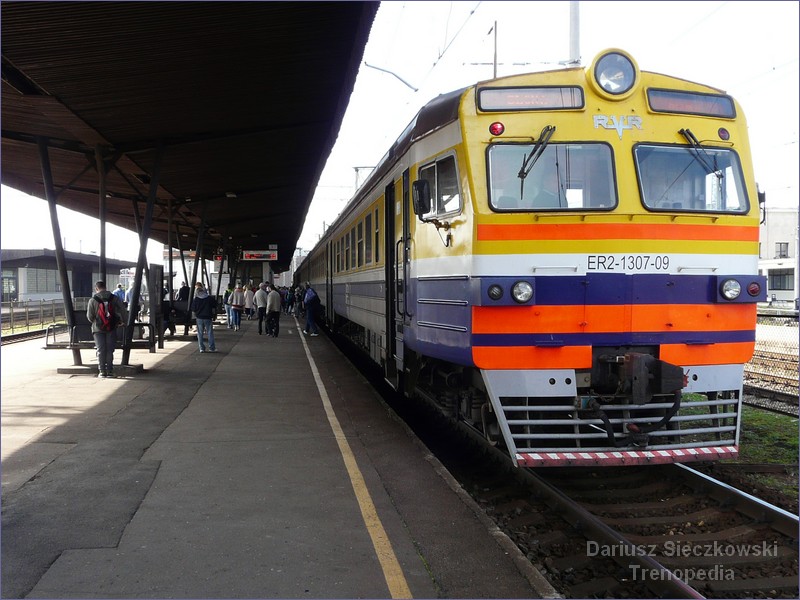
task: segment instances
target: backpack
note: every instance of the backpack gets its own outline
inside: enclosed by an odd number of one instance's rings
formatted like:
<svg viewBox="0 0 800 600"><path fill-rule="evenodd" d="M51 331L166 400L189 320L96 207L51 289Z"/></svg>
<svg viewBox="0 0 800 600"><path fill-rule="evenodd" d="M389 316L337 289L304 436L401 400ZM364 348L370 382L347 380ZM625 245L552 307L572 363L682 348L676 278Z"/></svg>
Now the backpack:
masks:
<svg viewBox="0 0 800 600"><path fill-rule="evenodd" d="M97 323L100 330L104 332L110 332L115 330L117 323L118 316L113 309L113 295L105 299L105 300L98 295L94 295L94 299L98 302L97 315Z"/></svg>

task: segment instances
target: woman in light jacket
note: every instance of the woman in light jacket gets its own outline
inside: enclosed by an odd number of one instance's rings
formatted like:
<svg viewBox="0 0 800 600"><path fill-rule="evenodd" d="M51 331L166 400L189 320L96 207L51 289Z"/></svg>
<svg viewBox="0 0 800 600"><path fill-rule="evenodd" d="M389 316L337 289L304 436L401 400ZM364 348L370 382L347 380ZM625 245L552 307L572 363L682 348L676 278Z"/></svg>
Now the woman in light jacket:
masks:
<svg viewBox="0 0 800 600"><path fill-rule="evenodd" d="M229 302L231 306L231 311L234 329L235 331L240 329L242 311L244 310L245 302L245 294L241 284L237 284L234 290L229 297Z"/></svg>

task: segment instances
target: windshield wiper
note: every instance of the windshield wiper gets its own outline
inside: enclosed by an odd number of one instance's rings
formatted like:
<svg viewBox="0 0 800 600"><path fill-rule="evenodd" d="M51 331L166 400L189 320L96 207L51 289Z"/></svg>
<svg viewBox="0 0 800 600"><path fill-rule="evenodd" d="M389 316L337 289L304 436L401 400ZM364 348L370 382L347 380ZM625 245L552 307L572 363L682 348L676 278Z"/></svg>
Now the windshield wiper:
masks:
<svg viewBox="0 0 800 600"><path fill-rule="evenodd" d="M694 150L692 154L696 161L703 167L707 174L717 176L718 179L722 179L722 174L717 166L716 157L711 157L706 151L697 139L695 135L688 129L682 129L678 131L687 141Z"/></svg>
<svg viewBox="0 0 800 600"><path fill-rule="evenodd" d="M520 201L523 197L524 193L524 183L526 178L535 164L541 156L549 142L556 128L550 125L546 125L541 131L540 136L529 155L524 155L521 168L517 175L520 179Z"/></svg>
<svg viewBox="0 0 800 600"><path fill-rule="evenodd" d="M530 172L532 168L538 160L545 149L556 128L554 126L548 125L543 128L539 138L529 156L524 155L522 165L518 175L521 180L524 180Z"/></svg>

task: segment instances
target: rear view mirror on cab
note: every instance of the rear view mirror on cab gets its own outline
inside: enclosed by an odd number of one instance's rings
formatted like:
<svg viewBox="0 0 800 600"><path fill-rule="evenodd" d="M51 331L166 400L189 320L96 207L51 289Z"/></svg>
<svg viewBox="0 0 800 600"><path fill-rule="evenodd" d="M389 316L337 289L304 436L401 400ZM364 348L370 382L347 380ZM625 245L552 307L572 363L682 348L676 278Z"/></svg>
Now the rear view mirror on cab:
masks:
<svg viewBox="0 0 800 600"><path fill-rule="evenodd" d="M423 215L430 213L431 208L431 199L430 186L428 181L423 179L413 181L412 188L412 197L414 214L415 213L422 221Z"/></svg>

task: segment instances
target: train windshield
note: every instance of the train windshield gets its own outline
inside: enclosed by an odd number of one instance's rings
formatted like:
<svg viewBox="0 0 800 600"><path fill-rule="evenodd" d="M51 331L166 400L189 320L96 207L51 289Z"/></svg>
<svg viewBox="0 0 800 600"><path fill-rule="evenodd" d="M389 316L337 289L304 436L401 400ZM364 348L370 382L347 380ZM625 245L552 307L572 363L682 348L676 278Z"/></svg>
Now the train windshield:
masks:
<svg viewBox="0 0 800 600"><path fill-rule="evenodd" d="M489 147L487 156L488 164L489 203L492 209L502 212L529 211L612 210L617 204L611 147L598 143L571 143L567 144L549 143L535 162L527 160L535 146L528 144L496 144Z"/></svg>
<svg viewBox="0 0 800 600"><path fill-rule="evenodd" d="M638 145L634 152L637 174L643 202L646 208L657 211L718 212L735 213L747 213L749 206L743 178L737 154L731 150L716 148Z"/></svg>

